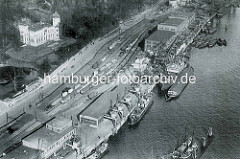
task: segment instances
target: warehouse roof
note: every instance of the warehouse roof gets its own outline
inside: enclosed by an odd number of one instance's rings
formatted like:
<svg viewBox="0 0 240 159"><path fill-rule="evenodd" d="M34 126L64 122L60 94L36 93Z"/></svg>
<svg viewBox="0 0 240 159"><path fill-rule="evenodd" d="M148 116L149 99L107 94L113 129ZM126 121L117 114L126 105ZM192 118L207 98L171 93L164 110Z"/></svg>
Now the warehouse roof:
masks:
<svg viewBox="0 0 240 159"><path fill-rule="evenodd" d="M31 144L33 149L34 148L41 150L44 150L51 146L61 138L65 135L72 130L73 130L73 128L72 126L68 128L64 131L60 133L57 133L53 131L48 129L44 126L27 137L23 139L23 142L31 143L30 146Z"/></svg>
<svg viewBox="0 0 240 159"><path fill-rule="evenodd" d="M175 33L170 31L158 30L156 30L156 31L152 33L148 38L147 36L147 40L158 41L160 41L164 43L168 41Z"/></svg>
<svg viewBox="0 0 240 159"><path fill-rule="evenodd" d="M100 119L102 117L107 113L110 108L110 100L112 100L112 104L116 104L115 103L117 99L117 95L119 91L120 92L123 93L125 89L126 85L123 85L119 86L115 89L112 91L108 91L106 92L98 98L95 102L91 103L91 105L84 111L79 115L91 117L96 119Z"/></svg>
<svg viewBox="0 0 240 159"><path fill-rule="evenodd" d="M181 18L168 18L167 20L162 23L159 24L161 25L174 26L178 26L182 24L185 20Z"/></svg>

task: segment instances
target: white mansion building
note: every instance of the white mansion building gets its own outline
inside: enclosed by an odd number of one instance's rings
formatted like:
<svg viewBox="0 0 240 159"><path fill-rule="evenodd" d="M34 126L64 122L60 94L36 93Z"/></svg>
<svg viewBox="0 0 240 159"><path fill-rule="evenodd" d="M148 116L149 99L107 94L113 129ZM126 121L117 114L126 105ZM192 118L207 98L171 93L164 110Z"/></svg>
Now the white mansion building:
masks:
<svg viewBox="0 0 240 159"><path fill-rule="evenodd" d="M49 41L55 40L59 40L59 31L60 15L56 12L54 13L53 14L53 23L52 25L48 23L40 22L32 24L32 23L26 21L22 22L18 25L20 34L20 38L22 42L28 45L34 46L38 46L43 44Z"/></svg>

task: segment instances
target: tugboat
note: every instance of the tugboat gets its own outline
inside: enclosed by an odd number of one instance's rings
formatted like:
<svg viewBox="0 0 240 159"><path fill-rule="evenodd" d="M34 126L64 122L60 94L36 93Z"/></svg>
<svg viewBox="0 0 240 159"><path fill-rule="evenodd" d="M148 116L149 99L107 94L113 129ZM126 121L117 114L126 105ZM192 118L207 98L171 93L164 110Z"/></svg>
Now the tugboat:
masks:
<svg viewBox="0 0 240 159"><path fill-rule="evenodd" d="M221 38L220 38L217 40L217 44L218 46L222 46L223 44L223 42Z"/></svg>
<svg viewBox="0 0 240 159"><path fill-rule="evenodd" d="M227 42L224 38L222 41L222 44L225 46L227 46Z"/></svg>
<svg viewBox="0 0 240 159"><path fill-rule="evenodd" d="M139 97L140 101L138 104L138 105L129 116L128 124L129 126L133 126L139 123L139 122L142 118L146 112L150 107L153 104L154 100L154 94L155 93L151 92L150 93L142 95L139 95L142 97Z"/></svg>
<svg viewBox="0 0 240 159"><path fill-rule="evenodd" d="M109 151L108 147L108 143L106 142L101 143L95 150L94 150L84 159L100 159Z"/></svg>
<svg viewBox="0 0 240 159"><path fill-rule="evenodd" d="M227 46L227 41L224 39L219 38L217 41L217 44L220 46L225 45L223 46Z"/></svg>
<svg viewBox="0 0 240 159"><path fill-rule="evenodd" d="M208 46L210 48L216 45L217 41L216 39L213 39L209 41Z"/></svg>
<svg viewBox="0 0 240 159"><path fill-rule="evenodd" d="M218 18L222 18L223 16L223 14L222 13L218 13L217 16Z"/></svg>
<svg viewBox="0 0 240 159"><path fill-rule="evenodd" d="M208 30L208 33L211 34L215 33L217 30L216 28L212 28Z"/></svg>
<svg viewBox="0 0 240 159"><path fill-rule="evenodd" d="M201 49L206 48L208 46L208 42L203 42L201 45L200 44L198 48Z"/></svg>
<svg viewBox="0 0 240 159"><path fill-rule="evenodd" d="M229 30L228 29L228 26L226 24L225 26L225 31Z"/></svg>
<svg viewBox="0 0 240 159"><path fill-rule="evenodd" d="M166 100L166 102L170 101L170 100L179 96L187 85L189 81L187 79L184 83L181 81L182 77L187 75L188 78L194 74L194 69L190 66L186 68L181 72L176 81L171 87L168 91L166 95L165 94Z"/></svg>
<svg viewBox="0 0 240 159"><path fill-rule="evenodd" d="M202 44L204 42L200 41L197 41L199 42L196 42L195 48L199 48Z"/></svg>
<svg viewBox="0 0 240 159"><path fill-rule="evenodd" d="M200 159L201 157L207 149L208 147L212 142L214 138L214 136L212 133L212 127L209 127L208 132L206 137L201 137L201 140L194 138L194 133L193 131L193 135L188 138L188 139L183 142L183 144L173 150L173 151L166 155L161 157L161 159ZM186 135L185 138L186 140Z"/></svg>

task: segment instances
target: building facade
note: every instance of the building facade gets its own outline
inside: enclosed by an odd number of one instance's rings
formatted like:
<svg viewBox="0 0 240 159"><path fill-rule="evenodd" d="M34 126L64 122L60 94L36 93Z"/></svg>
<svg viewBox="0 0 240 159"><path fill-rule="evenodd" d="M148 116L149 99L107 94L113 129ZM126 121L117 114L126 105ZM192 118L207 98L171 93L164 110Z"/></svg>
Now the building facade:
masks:
<svg viewBox="0 0 240 159"><path fill-rule="evenodd" d="M187 17L188 16L181 15L183 16L177 15L173 15L169 16L167 20L157 25L157 30L153 32L150 36L145 39L145 43L144 50L146 51L150 51L149 54L151 51L152 49L160 45L163 49L167 49L175 41L177 36L185 30L188 26L195 18L195 14L192 15Z"/></svg>
<svg viewBox="0 0 240 159"><path fill-rule="evenodd" d="M165 22L158 24L157 28L159 29L157 30L162 30L176 32L174 33L178 34L184 30L186 28L187 28L188 23L188 19L187 17L183 17L169 16L169 17Z"/></svg>
<svg viewBox="0 0 240 159"><path fill-rule="evenodd" d="M53 15L52 25L47 23L41 22L36 23L32 24L32 23L26 21L26 20L22 22L18 25L20 34L20 38L23 43L29 45L34 46L38 46L46 43L47 42L55 40L59 40L59 32L60 16L56 11Z"/></svg>
<svg viewBox="0 0 240 159"><path fill-rule="evenodd" d="M176 38L176 34L172 31L161 30L157 30L150 35L150 36L145 39L144 50L147 51L151 50L156 47L160 45L164 48L167 47L168 47L174 42Z"/></svg>
<svg viewBox="0 0 240 159"><path fill-rule="evenodd" d="M23 146L26 147L40 151L41 157L41 158L45 159L48 158L53 155L59 150L65 147L65 143L71 139L72 137L76 135L76 130L77 129L72 126L72 121L68 119L62 118L56 118L46 124L46 126L41 128L22 140Z"/></svg>
<svg viewBox="0 0 240 159"><path fill-rule="evenodd" d="M178 5L180 1L181 0L169 0L169 4L174 8L176 8Z"/></svg>
<svg viewBox="0 0 240 159"><path fill-rule="evenodd" d="M182 6L183 6L190 2L190 0L169 0L169 4L174 8L178 7L179 5Z"/></svg>

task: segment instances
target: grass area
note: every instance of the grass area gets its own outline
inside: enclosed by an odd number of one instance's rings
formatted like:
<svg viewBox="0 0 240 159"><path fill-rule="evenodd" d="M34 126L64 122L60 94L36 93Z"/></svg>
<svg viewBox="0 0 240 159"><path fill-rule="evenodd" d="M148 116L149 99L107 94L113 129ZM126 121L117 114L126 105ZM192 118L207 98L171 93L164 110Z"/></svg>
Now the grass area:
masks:
<svg viewBox="0 0 240 159"><path fill-rule="evenodd" d="M13 49L8 50L7 53L7 54L13 58L20 60L26 61L29 62L34 62L38 59L43 57L44 56L52 53L56 50L62 47L65 47L74 43L75 43L75 40L71 38L67 38L57 41L53 41L36 47L30 46L29 45L22 48L21 50L17 51Z"/></svg>
<svg viewBox="0 0 240 159"><path fill-rule="evenodd" d="M32 68L36 69L35 65L30 62L28 62L20 60L13 58L6 54L7 53L3 50L0 50L0 67L19 67L17 68L22 67Z"/></svg>

